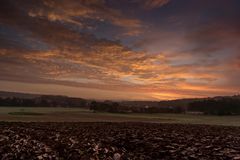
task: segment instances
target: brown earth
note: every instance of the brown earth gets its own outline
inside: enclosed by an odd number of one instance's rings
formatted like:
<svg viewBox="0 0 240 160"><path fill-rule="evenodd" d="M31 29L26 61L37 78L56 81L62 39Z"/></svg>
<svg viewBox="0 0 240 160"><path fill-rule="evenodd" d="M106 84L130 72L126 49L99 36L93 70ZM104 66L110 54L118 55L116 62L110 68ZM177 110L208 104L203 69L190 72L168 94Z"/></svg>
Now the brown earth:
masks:
<svg viewBox="0 0 240 160"><path fill-rule="evenodd" d="M0 122L0 159L4 160L9 159L69 159L73 160L78 159L112 159L116 160L125 159L134 159L138 160L145 159L153 160L162 159L213 159L240 159L240 127L211 126L203 125L164 124L140 123L32 123Z"/></svg>

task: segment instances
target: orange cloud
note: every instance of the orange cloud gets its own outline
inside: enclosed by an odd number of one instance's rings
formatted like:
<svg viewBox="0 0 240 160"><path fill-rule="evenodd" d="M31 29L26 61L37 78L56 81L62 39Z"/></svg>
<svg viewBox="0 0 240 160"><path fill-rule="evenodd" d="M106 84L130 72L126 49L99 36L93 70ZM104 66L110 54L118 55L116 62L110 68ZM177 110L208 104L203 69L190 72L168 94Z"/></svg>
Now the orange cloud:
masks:
<svg viewBox="0 0 240 160"><path fill-rule="evenodd" d="M122 96L126 92L128 96L153 99L167 99L191 97L199 97L219 95L232 94L239 90L240 84L238 80L240 78L239 61L236 57L240 50L234 48L239 46L239 33L237 28L229 27L226 31L224 27L217 27L214 25L210 27L203 27L198 30L194 30L187 35L182 37L178 37L179 34L171 31L162 32L161 27L156 29L151 32L146 32L140 43L132 49L123 45L123 41L118 41L104 39L98 37L99 32L95 35L91 32L83 32L83 28L93 27L106 22L111 24L110 27L116 27L121 30L121 36L128 36L139 35L142 31L142 27L149 24L143 24L142 20L125 15L123 11L119 9L109 7L104 0L77 1L71 0L63 0L58 2L51 0L42 0L37 6L35 1L26 1L30 3L22 3L21 9L18 8L19 1L16 1L15 9L9 14L3 14L5 10L0 10L0 21L6 26L11 26L8 38L5 33L0 39L2 45L0 45L0 81L9 81L17 83L26 83L39 89L43 85L63 87L62 92L68 90L68 94L71 88L80 88L86 90L101 90L107 97L114 93ZM158 8L170 2L166 0L138 0L130 2L139 3L149 9ZM152 49L150 53L148 49L137 48L145 45ZM12 38L15 32L19 32L21 36ZM224 50L228 45L234 51ZM2 7L12 9L12 5ZM5 1L7 4L13 1ZM94 24L88 23L90 20ZM103 35L108 38L109 35Z"/></svg>
<svg viewBox="0 0 240 160"><path fill-rule="evenodd" d="M46 18L50 21L61 21L67 23L71 23L83 28L88 28L95 27L85 23L86 18L87 19L94 20L101 22L107 21L117 26L122 27L127 30L125 34L126 35L132 36L133 35L140 34L140 29L142 28L142 24L141 21L135 18L131 18L126 16L119 10L106 7L105 2L105 0L94 0L86 1L82 0L78 1L72 0L65 0L56 2L51 0L43 0L44 7L39 7L29 10L28 15L34 18ZM76 17L78 17L77 21Z"/></svg>

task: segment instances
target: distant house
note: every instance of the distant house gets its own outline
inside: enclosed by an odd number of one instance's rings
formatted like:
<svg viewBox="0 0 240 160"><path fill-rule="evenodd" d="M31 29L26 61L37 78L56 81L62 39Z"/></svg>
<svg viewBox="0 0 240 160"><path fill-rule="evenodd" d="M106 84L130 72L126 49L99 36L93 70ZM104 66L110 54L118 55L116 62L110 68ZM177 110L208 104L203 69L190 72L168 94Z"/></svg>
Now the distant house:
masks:
<svg viewBox="0 0 240 160"><path fill-rule="evenodd" d="M150 107L147 105L143 107L146 109L148 109Z"/></svg>
<svg viewBox="0 0 240 160"><path fill-rule="evenodd" d="M205 112L195 111L189 111L185 112L186 114L199 115L203 115L204 113Z"/></svg>

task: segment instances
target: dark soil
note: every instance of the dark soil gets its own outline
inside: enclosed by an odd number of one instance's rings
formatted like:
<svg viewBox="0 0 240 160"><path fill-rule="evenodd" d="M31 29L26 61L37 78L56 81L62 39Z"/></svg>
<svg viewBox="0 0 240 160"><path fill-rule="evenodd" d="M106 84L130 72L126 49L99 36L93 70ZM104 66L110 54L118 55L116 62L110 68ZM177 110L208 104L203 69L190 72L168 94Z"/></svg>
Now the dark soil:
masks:
<svg viewBox="0 0 240 160"><path fill-rule="evenodd" d="M136 123L14 123L0 122L0 159L25 159L69 159L73 160L84 159L104 159L108 160L133 159L139 160L144 159L154 160L161 159L207 159L211 160L218 159L240 159L240 127L211 126L201 125L164 124Z"/></svg>

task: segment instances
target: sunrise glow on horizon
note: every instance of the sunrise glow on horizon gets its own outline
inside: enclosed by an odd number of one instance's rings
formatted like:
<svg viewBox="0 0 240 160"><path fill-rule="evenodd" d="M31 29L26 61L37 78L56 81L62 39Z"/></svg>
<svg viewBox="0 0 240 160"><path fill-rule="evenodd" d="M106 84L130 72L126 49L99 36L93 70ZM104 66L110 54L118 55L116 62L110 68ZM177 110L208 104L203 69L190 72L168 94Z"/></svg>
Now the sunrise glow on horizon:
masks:
<svg viewBox="0 0 240 160"><path fill-rule="evenodd" d="M240 2L236 0L153 0L24 0L1 0L0 5L0 90L19 92L63 95L94 99L127 100L166 100L184 98L196 98L239 94L240 86Z"/></svg>

